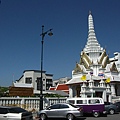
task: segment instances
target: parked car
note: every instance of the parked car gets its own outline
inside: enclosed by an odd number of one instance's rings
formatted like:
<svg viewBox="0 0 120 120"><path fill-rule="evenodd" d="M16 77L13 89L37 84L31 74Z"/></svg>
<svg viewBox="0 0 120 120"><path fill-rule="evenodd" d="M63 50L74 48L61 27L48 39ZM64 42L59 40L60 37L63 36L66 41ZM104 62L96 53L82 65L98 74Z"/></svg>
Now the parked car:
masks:
<svg viewBox="0 0 120 120"><path fill-rule="evenodd" d="M118 110L119 113L120 111L120 101L118 102L113 103L117 106Z"/></svg>
<svg viewBox="0 0 120 120"><path fill-rule="evenodd" d="M118 109L116 105L110 102L104 102L105 106L105 111L106 109L107 113L112 115L113 114L117 113L118 111Z"/></svg>
<svg viewBox="0 0 120 120"><path fill-rule="evenodd" d="M39 119L44 120L48 118L67 118L69 120L74 120L72 119L77 118L83 116L83 111L82 107L78 107L72 104L68 103L57 103L59 104L55 104L50 106L45 109L38 112L38 118L41 118Z"/></svg>
<svg viewBox="0 0 120 120"><path fill-rule="evenodd" d="M26 111L26 110L19 107L7 106L0 106L0 120L2 119L3 120L9 120L7 119L12 120L33 120L33 116L31 112Z"/></svg>

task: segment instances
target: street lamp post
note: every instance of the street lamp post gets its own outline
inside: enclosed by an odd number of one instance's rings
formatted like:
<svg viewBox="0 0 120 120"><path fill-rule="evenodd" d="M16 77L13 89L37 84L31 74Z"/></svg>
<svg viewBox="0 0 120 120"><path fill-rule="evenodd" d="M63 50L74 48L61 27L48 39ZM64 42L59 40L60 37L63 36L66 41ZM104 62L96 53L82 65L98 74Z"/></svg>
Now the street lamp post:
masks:
<svg viewBox="0 0 120 120"><path fill-rule="evenodd" d="M45 32L44 31L44 26L42 26L42 34L39 35L42 36L41 47L41 78L39 84L40 82L40 99L39 110L43 110L43 75L42 77L43 69L43 48L44 38L47 33L48 33L49 36L52 36L53 35L52 30L53 29L50 29Z"/></svg>

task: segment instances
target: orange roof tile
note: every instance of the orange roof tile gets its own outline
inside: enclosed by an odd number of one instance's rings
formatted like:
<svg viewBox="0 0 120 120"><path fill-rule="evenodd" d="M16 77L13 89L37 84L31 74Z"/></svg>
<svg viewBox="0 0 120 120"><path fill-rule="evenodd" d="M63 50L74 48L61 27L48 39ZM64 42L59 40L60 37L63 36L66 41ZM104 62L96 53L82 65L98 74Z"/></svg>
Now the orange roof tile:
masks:
<svg viewBox="0 0 120 120"><path fill-rule="evenodd" d="M69 87L65 84L59 84L55 87L50 87L49 90L60 90L65 92L69 94Z"/></svg>
<svg viewBox="0 0 120 120"><path fill-rule="evenodd" d="M65 84L58 84L56 88L56 90L61 90L66 91L64 90L69 90L69 87Z"/></svg>
<svg viewBox="0 0 120 120"><path fill-rule="evenodd" d="M55 90L55 87L50 87L49 90Z"/></svg>

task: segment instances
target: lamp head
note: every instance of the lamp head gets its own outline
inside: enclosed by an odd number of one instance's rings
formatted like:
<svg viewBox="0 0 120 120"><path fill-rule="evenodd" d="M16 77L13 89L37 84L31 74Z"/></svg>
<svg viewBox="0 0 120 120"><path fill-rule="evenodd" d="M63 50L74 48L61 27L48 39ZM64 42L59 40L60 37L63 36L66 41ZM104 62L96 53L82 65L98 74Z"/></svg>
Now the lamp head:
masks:
<svg viewBox="0 0 120 120"><path fill-rule="evenodd" d="M50 36L54 35L53 34L51 30L53 29L50 29L50 32L47 34Z"/></svg>

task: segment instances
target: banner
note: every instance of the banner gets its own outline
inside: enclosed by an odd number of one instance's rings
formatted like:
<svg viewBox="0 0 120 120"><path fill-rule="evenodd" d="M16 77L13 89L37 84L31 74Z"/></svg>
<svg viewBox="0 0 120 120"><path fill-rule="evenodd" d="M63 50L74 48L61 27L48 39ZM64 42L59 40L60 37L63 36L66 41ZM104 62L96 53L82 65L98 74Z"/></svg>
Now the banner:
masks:
<svg viewBox="0 0 120 120"><path fill-rule="evenodd" d="M86 75L83 75L81 78L81 80L84 80L82 81L86 80Z"/></svg>
<svg viewBox="0 0 120 120"><path fill-rule="evenodd" d="M107 78L105 81L105 83L110 83L110 78Z"/></svg>
<svg viewBox="0 0 120 120"><path fill-rule="evenodd" d="M104 73L99 73L98 76L103 77L105 77Z"/></svg>

